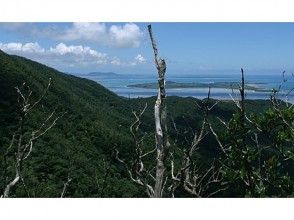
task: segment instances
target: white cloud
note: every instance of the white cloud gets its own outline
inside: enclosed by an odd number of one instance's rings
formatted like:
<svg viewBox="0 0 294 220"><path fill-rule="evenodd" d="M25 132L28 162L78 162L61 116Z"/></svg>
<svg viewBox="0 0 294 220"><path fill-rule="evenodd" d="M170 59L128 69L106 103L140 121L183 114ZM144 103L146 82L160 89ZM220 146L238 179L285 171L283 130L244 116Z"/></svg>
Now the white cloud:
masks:
<svg viewBox="0 0 294 220"><path fill-rule="evenodd" d="M110 57L108 54L99 52L87 46L77 45L67 45L64 43L60 43L53 47L46 49L40 46L37 42L33 43L24 43L26 44L10 42L12 43L0 43L0 49L10 54L14 54L26 57L33 60L43 63L50 66L57 67L66 65L71 66L95 66L103 64L108 64L118 66L133 66L145 63L146 59L139 53L133 60L129 61L122 61L116 57Z"/></svg>
<svg viewBox="0 0 294 220"><path fill-rule="evenodd" d="M61 55L72 54L81 56L85 56L85 55L99 58L104 57L106 57L106 54L98 52L94 50L89 47L85 47L80 45L76 46L72 45L68 46L67 45L63 43L59 43L56 47L52 48L52 46L48 51L54 54Z"/></svg>
<svg viewBox="0 0 294 220"><path fill-rule="evenodd" d="M66 41L91 41L103 45L113 47L126 48L139 47L143 37L143 33L137 25L133 23L128 23L122 26L120 25L112 25L108 28L104 23L73 23L72 26L59 33L55 33L55 35L51 35L56 39Z"/></svg>
<svg viewBox="0 0 294 220"><path fill-rule="evenodd" d="M76 22L78 23L73 23L71 27L67 28L64 30L60 31L60 33L55 33L55 38L53 35L52 37L59 40L68 41L84 40L89 41L105 41L107 36L107 32L106 25L102 23L82 23Z"/></svg>
<svg viewBox="0 0 294 220"><path fill-rule="evenodd" d="M135 57L135 61L137 61L139 63L145 63L146 61L146 59L140 54L139 54Z"/></svg>
<svg viewBox="0 0 294 220"><path fill-rule="evenodd" d="M91 47L87 47L80 45L71 45L67 46L67 45L63 43L60 43L54 47L51 47L47 52L49 56L53 57L57 57L63 59L68 63L71 62L78 65L83 65L100 64L104 64L108 63L108 59L109 59L107 54L99 52L90 48Z"/></svg>
<svg viewBox="0 0 294 220"><path fill-rule="evenodd" d="M145 59L141 54L139 54L135 57L134 58L134 59L130 64L133 66L140 64L142 64L146 63L147 59L146 61L146 57Z"/></svg>
<svg viewBox="0 0 294 220"><path fill-rule="evenodd" d="M133 23L127 23L123 25L108 25L104 23L84 22L77 22L75 23L71 23L67 26L52 24L45 26L38 26L33 23L0 23L0 27L4 28L9 31L16 32L31 36L43 37L58 41L67 42L93 42L100 45L117 48L130 48L139 47L144 36L144 34L140 27Z"/></svg>
<svg viewBox="0 0 294 220"><path fill-rule="evenodd" d="M115 57L110 61L111 64L117 66L121 66L123 64L119 58Z"/></svg>
<svg viewBox="0 0 294 220"><path fill-rule="evenodd" d="M48 64L53 66L60 65L68 64L75 65L85 65L104 64L108 63L108 58L107 54L98 52L99 51L94 50L89 47L85 47L80 45L74 46L76 45L71 45L67 46L66 44L62 43L48 49L43 48L37 43L24 43L26 44L18 43L8 43L6 44L0 43L0 49L10 54L14 54L26 57L37 61L43 63Z"/></svg>
<svg viewBox="0 0 294 220"><path fill-rule="evenodd" d="M37 43L27 43L23 45L22 48L23 51L29 53L41 53L45 52L45 49L40 47L41 46Z"/></svg>
<svg viewBox="0 0 294 220"><path fill-rule="evenodd" d="M139 27L135 24L131 23L128 23L123 26L113 25L110 27L109 32L110 44L111 44L117 47L139 47L142 39L143 34Z"/></svg>
<svg viewBox="0 0 294 220"><path fill-rule="evenodd" d="M11 42L6 44L0 43L0 49L4 51L13 52L31 53L42 53L46 51L42 48L40 46L38 43L25 43L27 44L17 43Z"/></svg>

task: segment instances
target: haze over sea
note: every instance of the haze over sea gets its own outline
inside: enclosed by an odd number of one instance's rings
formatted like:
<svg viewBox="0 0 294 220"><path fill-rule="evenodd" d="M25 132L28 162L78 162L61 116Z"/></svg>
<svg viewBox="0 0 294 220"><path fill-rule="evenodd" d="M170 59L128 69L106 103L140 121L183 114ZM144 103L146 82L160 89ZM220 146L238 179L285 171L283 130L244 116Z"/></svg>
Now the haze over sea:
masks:
<svg viewBox="0 0 294 220"><path fill-rule="evenodd" d="M156 83L156 75L152 76L150 75L121 75L117 74L114 76L107 77L107 74L100 75L90 74L85 74L81 75L78 75L84 78L90 79L99 83L120 96L131 98L157 96L157 89L147 88L127 87L131 85L149 83ZM262 91L246 90L246 99L270 99L271 92L269 90L275 89L278 90L280 86L280 91L278 97L280 99L294 103L294 91L290 91L294 88L294 78L292 74L286 73L284 79L282 73L278 74L255 74L245 75L245 84L254 86L268 91ZM197 74L192 75L180 75L166 76L166 81L171 81L179 83L207 83L205 84L224 82L228 83L233 82L241 82L240 74ZM206 88L170 88L166 91L168 96L193 97L202 99L207 97L208 88L209 86ZM232 90L228 88L215 88L211 87L211 97L217 99L225 99L223 100L231 99L230 94L232 95ZM236 95L238 95L238 91L234 90Z"/></svg>

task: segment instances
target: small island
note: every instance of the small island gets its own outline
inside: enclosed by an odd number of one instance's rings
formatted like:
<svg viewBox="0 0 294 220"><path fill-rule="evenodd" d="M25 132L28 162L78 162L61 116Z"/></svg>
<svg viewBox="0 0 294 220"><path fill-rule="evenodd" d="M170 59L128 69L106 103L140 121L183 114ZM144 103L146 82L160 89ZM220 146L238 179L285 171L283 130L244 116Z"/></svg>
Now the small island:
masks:
<svg viewBox="0 0 294 220"><path fill-rule="evenodd" d="M119 74L112 72L91 72L84 75L89 76L103 78L115 78L120 76Z"/></svg>
<svg viewBox="0 0 294 220"><path fill-rule="evenodd" d="M182 83L171 81L167 81L166 84L166 88L169 89L189 88L206 88L210 87L213 88L232 89L238 89L239 87L239 83L237 82L223 82L203 83L198 83L194 82L188 83ZM151 83L133 84L127 86L127 87L136 88L152 89L156 89L158 86L158 84L154 82L155 83ZM257 83L255 84L251 84L245 85L245 89L247 90L260 91L264 92L268 92L271 90L264 88L259 87L256 85L261 83Z"/></svg>

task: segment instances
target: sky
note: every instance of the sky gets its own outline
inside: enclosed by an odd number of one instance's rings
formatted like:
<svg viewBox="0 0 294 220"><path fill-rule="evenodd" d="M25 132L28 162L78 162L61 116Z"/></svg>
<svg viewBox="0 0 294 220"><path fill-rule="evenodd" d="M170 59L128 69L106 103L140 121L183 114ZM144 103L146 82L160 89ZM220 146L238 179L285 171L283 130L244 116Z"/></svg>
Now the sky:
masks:
<svg viewBox="0 0 294 220"><path fill-rule="evenodd" d="M109 72L114 72L122 74L153 74L156 70L154 64L153 53L147 29L147 23L0 23L0 49L10 54L20 55L68 73ZM293 56L294 50L294 23L152 23L153 32L159 49L160 56L166 60L167 66L167 72L173 75L209 73L217 74L230 73L238 73L241 67L250 73L258 74L275 73L280 73L284 70L292 72L294 68Z"/></svg>

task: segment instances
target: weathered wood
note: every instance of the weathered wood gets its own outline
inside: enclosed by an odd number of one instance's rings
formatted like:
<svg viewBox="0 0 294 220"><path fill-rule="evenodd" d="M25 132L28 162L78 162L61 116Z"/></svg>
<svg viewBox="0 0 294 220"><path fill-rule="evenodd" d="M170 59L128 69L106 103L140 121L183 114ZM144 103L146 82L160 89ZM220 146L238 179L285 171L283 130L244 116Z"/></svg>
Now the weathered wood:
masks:
<svg viewBox="0 0 294 220"><path fill-rule="evenodd" d="M51 79L49 79L47 86L37 101L31 102L32 89L24 83L23 83L22 87L26 87L28 91L24 91L16 86L16 88L18 95L18 101L20 105L20 113L17 131L13 135L10 146L8 147L4 156L5 166L5 179L8 179L7 172L7 162L6 164L8 154L11 153L12 149L16 149L14 153L15 155L15 175L13 179L8 182L4 189L3 195L1 197L7 198L10 194L11 189L17 185L20 180L24 186L29 196L29 193L26 187L22 173L24 161L28 159L32 152L34 143L36 140L50 130L56 123L58 119L64 115L64 113L60 115L55 117L55 110L51 113L46 118L39 127L39 128L31 132L28 139L24 138L26 132L24 129L24 124L26 120L29 120L28 116L31 111L40 103L46 94L51 84Z"/></svg>
<svg viewBox="0 0 294 220"><path fill-rule="evenodd" d="M162 197L162 193L164 190L164 186L163 181L164 183L165 165L165 161L168 150L170 145L168 139L167 125L166 121L167 113L166 103L165 82L166 64L164 59L159 58L158 54L158 50L153 35L151 25L148 25L148 29L153 49L154 53L156 67L158 72L158 94L157 99L155 103L154 109L155 125L155 134L157 154L156 177L154 191L154 197Z"/></svg>

